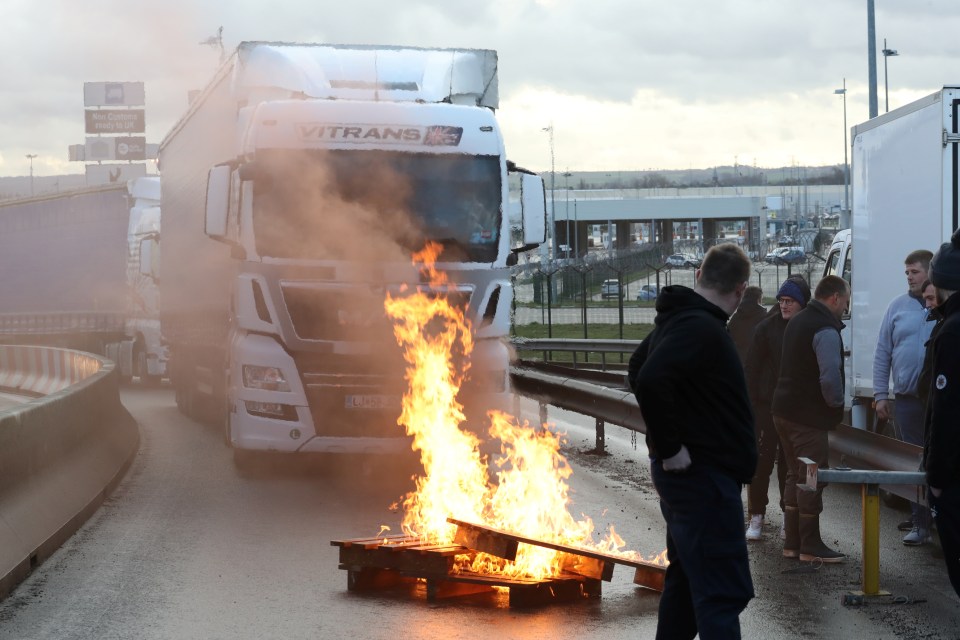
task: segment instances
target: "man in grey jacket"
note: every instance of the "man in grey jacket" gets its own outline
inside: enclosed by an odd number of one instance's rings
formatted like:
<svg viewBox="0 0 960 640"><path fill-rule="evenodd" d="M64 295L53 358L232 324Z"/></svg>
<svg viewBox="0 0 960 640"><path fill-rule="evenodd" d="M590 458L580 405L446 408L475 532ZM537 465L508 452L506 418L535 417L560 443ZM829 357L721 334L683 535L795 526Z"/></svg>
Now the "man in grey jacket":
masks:
<svg viewBox="0 0 960 640"><path fill-rule="evenodd" d="M877 417L882 420L894 418L898 437L908 443L921 446L925 443L923 425L924 407L920 399L918 383L925 355L925 345L930 336L933 324L927 321L928 313L923 300L921 287L926 279L933 253L927 250L917 250L910 253L904 260L908 291L894 299L888 307L881 324L874 358L873 381ZM902 541L905 545L916 546L930 541L929 510L916 502L911 504L912 520L900 524L900 529L908 531ZM892 413L889 406L891 376L894 400Z"/></svg>
<svg viewBox="0 0 960 640"><path fill-rule="evenodd" d="M784 513L785 535L783 556L809 562L838 563L845 559L845 555L827 547L821 539L819 527L819 516L823 509L822 492L825 485L819 483L816 491L803 491L796 488L800 477L798 457L810 458L822 468L828 467L829 455L828 432L836 428L842 419L844 406L844 374L840 319L848 307L851 289L845 280L833 275L822 278L815 291L813 300L790 320L784 332L780 370L771 410L788 466L784 495Z"/></svg>

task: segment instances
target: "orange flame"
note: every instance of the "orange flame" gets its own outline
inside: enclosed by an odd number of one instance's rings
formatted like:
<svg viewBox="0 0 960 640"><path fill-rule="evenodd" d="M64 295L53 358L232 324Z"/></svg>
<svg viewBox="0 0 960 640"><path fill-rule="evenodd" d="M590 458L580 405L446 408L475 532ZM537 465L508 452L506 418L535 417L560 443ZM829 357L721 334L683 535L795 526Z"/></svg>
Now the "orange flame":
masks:
<svg viewBox="0 0 960 640"><path fill-rule="evenodd" d="M594 525L590 518L575 519L568 511L570 501L567 481L573 472L561 451L562 437L546 428L537 429L497 410L488 412L490 437L501 442L501 454L496 461L498 483L490 483L486 460L479 452L480 439L462 427L466 417L457 396L468 370L468 363L457 370L454 363L456 353L467 363L473 346L471 322L441 294L449 284L444 274L433 267L442 247L432 243L413 257L430 284L429 290L404 291L402 297L387 296L384 309L395 322L394 331L407 363L406 379L408 384L398 421L413 438L413 448L419 452L425 473L416 479L416 489L404 497L403 533L436 543L451 543L457 528L446 521L449 516L541 540L629 556L640 555L621 551L626 544L612 528L602 541L593 541ZM459 558L457 569L540 579L560 574L565 554L538 546L520 544L515 562L479 553L471 562L466 555Z"/></svg>

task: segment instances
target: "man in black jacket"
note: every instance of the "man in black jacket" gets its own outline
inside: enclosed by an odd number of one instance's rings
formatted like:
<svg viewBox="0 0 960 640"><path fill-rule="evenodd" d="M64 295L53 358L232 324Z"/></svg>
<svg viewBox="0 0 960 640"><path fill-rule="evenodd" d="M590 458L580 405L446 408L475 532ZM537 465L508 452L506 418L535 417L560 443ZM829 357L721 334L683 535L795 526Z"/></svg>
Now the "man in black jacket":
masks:
<svg viewBox="0 0 960 640"><path fill-rule="evenodd" d="M667 528L668 567L659 608L657 639L727 638L740 638L739 615L754 595L743 529L742 485L753 477L757 456L753 420L741 363L725 326L730 314L737 308L749 279L750 263L743 251L732 243L711 247L696 274L696 287L666 286L657 299L655 329L630 358L628 377L646 424L646 441L651 461L651 473Z"/></svg>
<svg viewBox="0 0 960 640"><path fill-rule="evenodd" d="M788 321L808 304L810 297L810 289L802 275L793 275L783 282L777 294L778 307L756 326L744 367L748 389L754 411L758 453L757 469L748 489L748 508L749 520L746 536L747 541L760 541L768 502L769 481L776 461L781 511L784 507L783 499L786 479L786 465L771 411L772 400L780 368L783 338Z"/></svg>
<svg viewBox="0 0 960 640"><path fill-rule="evenodd" d="M763 293L761 288L757 286L748 286L745 291L742 300L737 309L728 322L728 332L733 340L742 363L746 362L747 355L756 327L767 315L767 309L761 303Z"/></svg>
<svg viewBox="0 0 960 640"><path fill-rule="evenodd" d="M802 480L798 457L810 458L822 468L827 467L829 454L828 431L835 429L843 418L844 391L843 348L839 330L844 326L840 320L849 305L850 289L846 281L836 276L825 276L814 291L814 299L788 323L784 333L779 377L773 398L772 411L788 468L784 497L785 538L783 556L803 561L842 562L846 556L824 545L820 535L819 516L823 509L822 492L825 485L820 482L815 492L798 490L797 483Z"/></svg>
<svg viewBox="0 0 960 640"><path fill-rule="evenodd" d="M960 428L957 417L960 412L960 295L955 294L960 288L960 230L953 234L950 242L942 245L930 264L929 277L937 291L938 309L944 318L933 339L931 377L925 420L928 435L924 453L924 458L931 510L936 523L948 575L955 592L960 596Z"/></svg>

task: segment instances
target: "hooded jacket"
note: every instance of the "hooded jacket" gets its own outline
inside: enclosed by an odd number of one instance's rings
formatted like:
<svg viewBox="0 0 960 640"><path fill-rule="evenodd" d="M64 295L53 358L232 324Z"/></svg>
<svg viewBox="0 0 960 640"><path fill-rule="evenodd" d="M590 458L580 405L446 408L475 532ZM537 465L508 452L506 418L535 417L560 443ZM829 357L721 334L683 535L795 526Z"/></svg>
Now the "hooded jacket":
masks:
<svg viewBox="0 0 960 640"><path fill-rule="evenodd" d="M663 288L656 302L655 328L636 350L629 363L628 378L646 424L646 444L652 458L662 460L677 455L682 445L686 446L694 463L708 465L727 473L741 483L749 483L755 472L757 456L753 414L747 393L743 370L733 342L726 329L728 314L690 288L674 285Z"/></svg>
<svg viewBox="0 0 960 640"><path fill-rule="evenodd" d="M944 319L933 340L931 374L932 378L925 417L927 439L924 454L924 465L929 486L940 488L957 485L960 481L960 431L956 417L960 411L960 293L954 293L939 307Z"/></svg>

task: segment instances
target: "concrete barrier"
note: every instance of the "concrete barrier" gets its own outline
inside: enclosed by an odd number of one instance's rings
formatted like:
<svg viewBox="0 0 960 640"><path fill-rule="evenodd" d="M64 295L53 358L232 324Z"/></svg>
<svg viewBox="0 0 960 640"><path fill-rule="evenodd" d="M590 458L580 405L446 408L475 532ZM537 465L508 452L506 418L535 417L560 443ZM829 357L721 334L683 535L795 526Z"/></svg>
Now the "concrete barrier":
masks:
<svg viewBox="0 0 960 640"><path fill-rule="evenodd" d="M100 357L75 351L40 347L0 345L0 386L20 390L27 394L48 394L0 412L0 598L4 597L38 565L46 559L91 516L122 477L138 450L139 436L136 424L119 400L119 373L112 362Z"/></svg>

